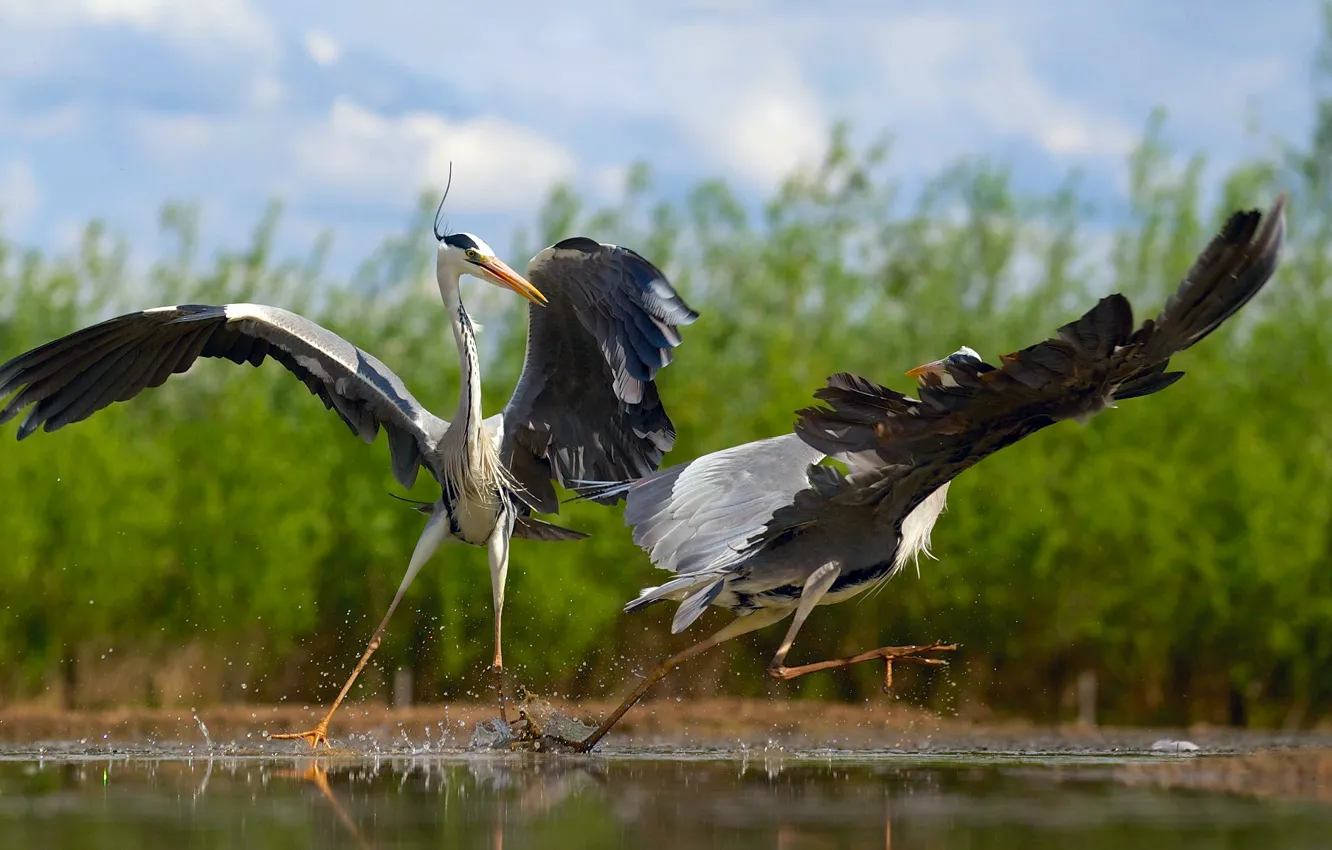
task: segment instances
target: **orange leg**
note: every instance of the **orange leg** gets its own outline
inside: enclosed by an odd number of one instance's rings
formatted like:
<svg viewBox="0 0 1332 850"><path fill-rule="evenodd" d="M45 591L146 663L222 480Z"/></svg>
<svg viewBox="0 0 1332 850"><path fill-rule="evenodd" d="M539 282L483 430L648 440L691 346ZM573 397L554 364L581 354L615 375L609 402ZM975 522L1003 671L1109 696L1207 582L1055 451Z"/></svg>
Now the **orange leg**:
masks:
<svg viewBox="0 0 1332 850"><path fill-rule="evenodd" d="M370 658L379 647L385 630L390 619L408 588L424 564L433 554L448 534L448 525L444 511L437 511L432 513L417 544L407 570L389 607L352 673L329 710L314 728L306 732L277 734L269 736L273 739L284 740L304 739L315 749L321 743L329 746L327 734L331 720Z"/></svg>
<svg viewBox="0 0 1332 850"><path fill-rule="evenodd" d="M379 647L388 622L398 603L396 598L379 625L351 675L328 711L313 729L300 733L287 733L270 735L272 739L285 740L305 739L313 748L317 748L321 742L331 748L326 734L331 720L370 658Z"/></svg>
<svg viewBox="0 0 1332 850"><path fill-rule="evenodd" d="M919 653L929 651L953 651L957 646L938 643L922 646L884 647L849 657L788 668L784 663L796 637L808 616L832 587L842 570L836 561L828 563L811 573L804 586L792 622L784 639L769 665L767 673L774 678L786 680L817 671L845 666L877 658L885 658L887 663L884 690L888 692L892 682L892 667L894 660L942 666L948 662L937 658L919 657Z"/></svg>
<svg viewBox="0 0 1332 850"><path fill-rule="evenodd" d="M710 637L670 657L655 667L652 671L605 721L585 740L576 744L577 752L588 752L600 741L631 707L635 704L657 683L682 663L730 639L776 622L785 617L787 612L770 609L765 609L734 620Z"/></svg>
<svg viewBox="0 0 1332 850"><path fill-rule="evenodd" d="M775 658L776 663L768 668L768 674L776 679L787 680L810 673L851 665L879 658L886 659L886 670L884 686L885 691L891 688L893 662L899 661L933 665L947 665L947 660L931 657L920 657L920 653L931 651L955 651L958 645L936 642L928 645L893 647L882 647L852 656L792 667L785 667Z"/></svg>

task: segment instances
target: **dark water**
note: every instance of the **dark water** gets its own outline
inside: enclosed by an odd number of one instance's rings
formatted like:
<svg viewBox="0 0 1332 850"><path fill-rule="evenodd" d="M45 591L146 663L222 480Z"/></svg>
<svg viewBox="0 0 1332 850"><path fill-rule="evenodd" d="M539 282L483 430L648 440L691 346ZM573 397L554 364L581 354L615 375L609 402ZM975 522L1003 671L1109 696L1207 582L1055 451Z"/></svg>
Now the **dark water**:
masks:
<svg viewBox="0 0 1332 850"><path fill-rule="evenodd" d="M760 753L748 755L570 757L494 755L327 759L255 757L193 758L63 756L54 759L19 756L0 761L0 846L43 848L221 847L538 848L788 848L1071 848L1327 847L1332 840L1332 807L1308 801L1163 788L1143 779L1154 765L1184 756L943 756Z"/></svg>

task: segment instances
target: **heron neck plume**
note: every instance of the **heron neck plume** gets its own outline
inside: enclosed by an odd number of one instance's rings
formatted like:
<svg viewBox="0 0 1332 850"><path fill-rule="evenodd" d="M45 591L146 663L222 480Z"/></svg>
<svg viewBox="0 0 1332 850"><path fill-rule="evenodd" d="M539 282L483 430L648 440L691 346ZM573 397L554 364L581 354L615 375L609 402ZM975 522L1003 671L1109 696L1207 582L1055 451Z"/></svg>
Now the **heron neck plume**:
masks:
<svg viewBox="0 0 1332 850"><path fill-rule="evenodd" d="M495 441L483 425L480 373L474 328L460 297L459 273L440 265L437 277L458 349L461 378L460 396L457 412L442 442L445 465L444 473L455 490L471 500L490 504L500 496L507 480Z"/></svg>

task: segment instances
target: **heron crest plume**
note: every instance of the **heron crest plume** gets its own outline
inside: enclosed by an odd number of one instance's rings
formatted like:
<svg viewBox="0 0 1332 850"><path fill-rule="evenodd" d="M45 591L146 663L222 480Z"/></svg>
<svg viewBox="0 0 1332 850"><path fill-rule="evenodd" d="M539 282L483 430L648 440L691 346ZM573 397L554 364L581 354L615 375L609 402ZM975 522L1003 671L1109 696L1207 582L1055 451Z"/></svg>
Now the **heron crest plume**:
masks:
<svg viewBox="0 0 1332 850"><path fill-rule="evenodd" d="M451 186L452 170L451 160L448 165L448 175L445 189L438 206L433 221L433 231L437 242L443 240L448 231L448 226L446 222L442 229L440 223L443 206L449 192Z"/></svg>

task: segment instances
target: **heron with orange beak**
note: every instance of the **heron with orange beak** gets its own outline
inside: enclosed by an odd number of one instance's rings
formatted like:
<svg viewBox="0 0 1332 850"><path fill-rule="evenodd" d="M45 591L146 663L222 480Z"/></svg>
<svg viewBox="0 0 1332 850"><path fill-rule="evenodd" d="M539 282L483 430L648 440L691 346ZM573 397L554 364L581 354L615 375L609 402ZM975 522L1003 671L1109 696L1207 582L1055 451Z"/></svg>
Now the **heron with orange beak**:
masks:
<svg viewBox="0 0 1332 850"><path fill-rule="evenodd" d="M1260 291L1275 271L1284 232L1284 195L1267 211L1236 211L1202 253L1158 316L1135 328L1129 300L1117 293L1104 298L1080 318L1059 328L1056 336L1000 358L1000 366L988 365L968 346L906 373L917 381L918 399L847 373L834 375L814 396L823 404L797 411L794 432L725 449L633 481L589 487L588 495L625 494L625 520L655 566L674 575L660 586L646 588L624 608L629 612L661 602L677 601L671 633L683 632L711 607L734 615L718 631L658 664L585 741L564 743L589 751L652 686L683 662L728 640L791 618L766 672L782 680L877 659L887 661L885 688L890 687L894 663L943 664L934 652L954 650L953 644L882 647L842 658L789 667L785 662L802 625L817 607L838 603L880 586L929 549L933 527L943 511L951 480L993 453L1062 420L1086 421L1118 401L1150 395L1171 386L1183 373L1166 371L1171 357L1205 338ZM842 462L844 470L822 464L825 457Z"/></svg>
<svg viewBox="0 0 1332 850"><path fill-rule="evenodd" d="M18 355L0 367L0 399L14 395L0 410L0 424L33 407L17 431L20 440L41 428L51 432L189 369L200 356L259 366L267 356L287 369L367 443L382 429L387 433L393 473L403 488L411 488L423 466L441 486L439 500L418 505L427 520L393 600L336 700L315 727L303 733L272 736L326 744L330 720L380 643L391 616L420 570L447 539L488 548L494 608L494 671L502 673L501 624L511 536L552 541L581 539L587 535L539 520L532 515L559 513L555 483L568 486L579 481L636 478L656 470L676 436L654 382L681 341L677 328L698 318L657 268L631 250L578 236L560 241L534 256L524 277L506 264L474 234L441 232L436 211L436 278L457 346L461 369L461 394L452 423L429 412L385 364L317 323L281 308L252 304L166 306L122 315ZM501 413L483 420L476 331L461 298L460 280L465 274L517 293L530 302L526 362L513 395Z"/></svg>

